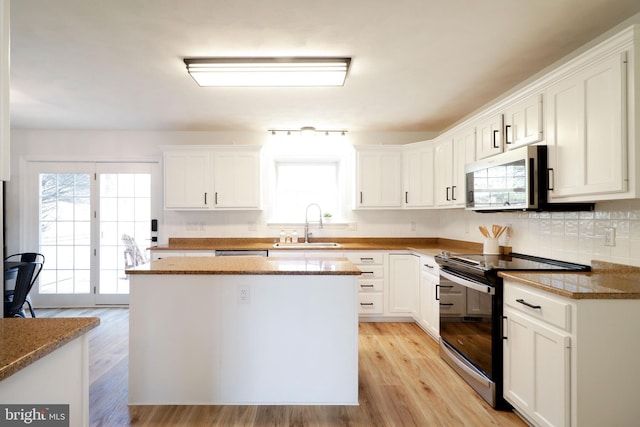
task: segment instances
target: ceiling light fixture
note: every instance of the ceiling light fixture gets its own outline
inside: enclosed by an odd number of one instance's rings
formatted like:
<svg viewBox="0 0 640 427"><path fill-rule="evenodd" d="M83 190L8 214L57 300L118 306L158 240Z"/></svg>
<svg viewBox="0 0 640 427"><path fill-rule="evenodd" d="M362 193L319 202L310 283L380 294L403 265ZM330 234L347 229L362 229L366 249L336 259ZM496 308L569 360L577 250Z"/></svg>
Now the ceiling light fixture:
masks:
<svg viewBox="0 0 640 427"><path fill-rule="evenodd" d="M314 86L343 86L352 58L306 58L302 57L288 58L245 58L183 58L189 73L199 86L208 87L291 87Z"/></svg>
<svg viewBox="0 0 640 427"><path fill-rule="evenodd" d="M342 136L346 135L348 131L346 130L320 130L310 126L306 126L296 130L292 129L269 129L268 132L273 136L280 134L285 134L290 137L293 134L298 134L301 136L311 136L319 134L323 134L327 136L334 134L338 134Z"/></svg>

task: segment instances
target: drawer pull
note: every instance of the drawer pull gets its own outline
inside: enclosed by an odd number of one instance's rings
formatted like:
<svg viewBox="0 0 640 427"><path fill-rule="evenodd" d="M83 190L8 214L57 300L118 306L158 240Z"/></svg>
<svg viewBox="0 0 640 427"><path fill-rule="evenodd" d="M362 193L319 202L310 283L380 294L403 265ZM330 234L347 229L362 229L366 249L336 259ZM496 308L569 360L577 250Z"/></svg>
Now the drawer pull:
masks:
<svg viewBox="0 0 640 427"><path fill-rule="evenodd" d="M451 303L442 303L442 302L438 305L443 306L452 306L455 304Z"/></svg>
<svg viewBox="0 0 640 427"><path fill-rule="evenodd" d="M434 266L427 264L423 264L424 266L430 269L436 268Z"/></svg>
<svg viewBox="0 0 640 427"><path fill-rule="evenodd" d="M372 257L362 257L360 258L361 262L373 262L374 260L374 258Z"/></svg>
<svg viewBox="0 0 640 427"><path fill-rule="evenodd" d="M374 272L370 271L362 271L361 274L361 276L364 275L374 276L375 274Z"/></svg>
<svg viewBox="0 0 640 427"><path fill-rule="evenodd" d="M372 306L375 304L373 303L360 303L361 306Z"/></svg>
<svg viewBox="0 0 640 427"><path fill-rule="evenodd" d="M541 306L539 305L534 305L527 302L523 299L516 299L516 303L517 302L533 309L541 309Z"/></svg>
<svg viewBox="0 0 640 427"><path fill-rule="evenodd" d="M372 288L375 286L372 284L361 284L360 287L363 288Z"/></svg>

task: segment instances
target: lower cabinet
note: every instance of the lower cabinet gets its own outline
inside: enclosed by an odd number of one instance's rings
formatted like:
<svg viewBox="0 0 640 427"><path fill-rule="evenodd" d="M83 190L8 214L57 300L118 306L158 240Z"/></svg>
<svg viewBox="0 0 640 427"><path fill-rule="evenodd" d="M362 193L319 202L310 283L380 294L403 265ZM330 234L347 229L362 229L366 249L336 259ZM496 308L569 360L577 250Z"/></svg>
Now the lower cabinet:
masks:
<svg viewBox="0 0 640 427"><path fill-rule="evenodd" d="M361 318L372 317L379 317L385 314L384 300L385 280L385 260L386 254L383 252L370 251L364 252L347 251L344 255L362 271L361 275L358 282L358 311Z"/></svg>
<svg viewBox="0 0 640 427"><path fill-rule="evenodd" d="M419 277L420 271L419 262L420 258L412 254L395 254L391 253L389 256L389 313L395 315L403 315L417 317L419 305Z"/></svg>
<svg viewBox="0 0 640 427"><path fill-rule="evenodd" d="M419 325L430 335L437 340L439 339L439 322L440 310L439 306L440 302L439 295L439 268L433 257L421 256L420 261L419 303L419 315L417 318Z"/></svg>
<svg viewBox="0 0 640 427"><path fill-rule="evenodd" d="M640 323L640 299L572 299L504 279L503 349L504 398L531 424L537 426L571 426L575 427L624 426L637 425L640 414L638 399L640 392L640 371L637 367L640 342L637 338L637 327ZM556 280L566 280L565 288L571 285L570 276Z"/></svg>

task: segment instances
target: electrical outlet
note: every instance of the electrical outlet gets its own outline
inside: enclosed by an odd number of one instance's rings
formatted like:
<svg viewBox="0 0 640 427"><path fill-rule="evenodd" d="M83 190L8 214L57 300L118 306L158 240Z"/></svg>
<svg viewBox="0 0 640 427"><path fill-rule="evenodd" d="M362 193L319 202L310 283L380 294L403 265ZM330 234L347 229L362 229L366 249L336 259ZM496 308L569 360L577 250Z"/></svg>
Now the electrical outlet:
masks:
<svg viewBox="0 0 640 427"><path fill-rule="evenodd" d="M616 237L615 228L611 227L606 227L604 230L604 235L605 239L604 244L606 246L615 246L615 241Z"/></svg>
<svg viewBox="0 0 640 427"><path fill-rule="evenodd" d="M248 285L243 285L238 287L238 303L241 304L249 304L250 302L250 289Z"/></svg>

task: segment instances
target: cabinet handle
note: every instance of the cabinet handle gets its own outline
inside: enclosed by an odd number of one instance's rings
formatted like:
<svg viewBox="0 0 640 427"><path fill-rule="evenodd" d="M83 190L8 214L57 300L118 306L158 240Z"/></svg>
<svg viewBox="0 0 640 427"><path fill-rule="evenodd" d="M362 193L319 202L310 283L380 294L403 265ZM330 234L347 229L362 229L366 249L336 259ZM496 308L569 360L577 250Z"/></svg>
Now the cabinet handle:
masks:
<svg viewBox="0 0 640 427"><path fill-rule="evenodd" d="M422 264L426 267L432 269L434 268L434 266L427 264Z"/></svg>
<svg viewBox="0 0 640 427"><path fill-rule="evenodd" d="M218 203L218 192L216 192L214 193L215 199L214 204L217 205Z"/></svg>
<svg viewBox="0 0 640 427"><path fill-rule="evenodd" d="M360 192L360 204L364 203L363 202L363 194L364 193Z"/></svg>
<svg viewBox="0 0 640 427"><path fill-rule="evenodd" d="M506 316L502 316L501 329L501 336L503 340L507 340L508 338L506 335L507 327L505 326L509 324L507 322L506 324L507 318Z"/></svg>
<svg viewBox="0 0 640 427"><path fill-rule="evenodd" d="M499 131L500 130L494 130L493 133L493 148L499 148L498 144L497 143L497 135Z"/></svg>
<svg viewBox="0 0 640 427"><path fill-rule="evenodd" d="M207 192L205 192L204 195L204 204L207 205Z"/></svg>
<svg viewBox="0 0 640 427"><path fill-rule="evenodd" d="M449 191L451 187L446 187L446 201L451 201L449 194Z"/></svg>
<svg viewBox="0 0 640 427"><path fill-rule="evenodd" d="M517 302L533 309L541 309L541 306L539 305L534 305L525 301L524 299L516 299L516 303Z"/></svg>
<svg viewBox="0 0 640 427"><path fill-rule="evenodd" d="M408 204L408 192L405 192L405 204Z"/></svg>
<svg viewBox="0 0 640 427"><path fill-rule="evenodd" d="M442 303L442 302L438 305L443 306L452 306L455 304L451 303Z"/></svg>
<svg viewBox="0 0 640 427"><path fill-rule="evenodd" d="M372 306L375 304L373 303L360 303L361 306Z"/></svg>
<svg viewBox="0 0 640 427"><path fill-rule="evenodd" d="M372 284L361 284L360 287L363 288L372 288L375 286Z"/></svg>
<svg viewBox="0 0 640 427"><path fill-rule="evenodd" d="M455 196L455 190L457 186L453 185L455 186L450 187L452 188L451 194L452 196L452 200L455 201L457 200Z"/></svg>
<svg viewBox="0 0 640 427"><path fill-rule="evenodd" d="M370 263L374 261L373 257L362 257L360 258L361 262L368 262Z"/></svg>
<svg viewBox="0 0 640 427"><path fill-rule="evenodd" d="M553 191L554 190L555 182L555 175L554 170L553 168L549 168L547 169L548 177L548 182L547 186L548 186L547 190Z"/></svg>
<svg viewBox="0 0 640 427"><path fill-rule="evenodd" d="M435 300L437 301L441 300L440 299L439 291L440 285L437 284L435 288Z"/></svg>
<svg viewBox="0 0 640 427"><path fill-rule="evenodd" d="M511 128L511 125L506 125L505 128L505 144L511 144L514 142L509 140L509 132Z"/></svg>
<svg viewBox="0 0 640 427"><path fill-rule="evenodd" d="M362 271L361 274L361 276L366 275L374 276L374 272L368 271L370 272L364 271Z"/></svg>

